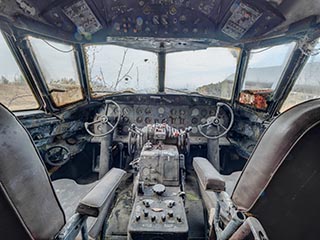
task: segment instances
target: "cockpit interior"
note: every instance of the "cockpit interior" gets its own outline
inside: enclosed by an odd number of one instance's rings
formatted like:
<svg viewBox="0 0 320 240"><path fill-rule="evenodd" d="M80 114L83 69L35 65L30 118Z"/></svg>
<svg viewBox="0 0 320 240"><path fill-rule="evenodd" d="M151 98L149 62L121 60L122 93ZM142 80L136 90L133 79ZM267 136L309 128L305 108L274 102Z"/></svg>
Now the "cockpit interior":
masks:
<svg viewBox="0 0 320 240"><path fill-rule="evenodd" d="M200 239L217 240L318 239L320 168L319 156L320 116L320 0L63 0L0 0L0 210L0 239L49 239L66 240L79 239L122 240Z"/></svg>

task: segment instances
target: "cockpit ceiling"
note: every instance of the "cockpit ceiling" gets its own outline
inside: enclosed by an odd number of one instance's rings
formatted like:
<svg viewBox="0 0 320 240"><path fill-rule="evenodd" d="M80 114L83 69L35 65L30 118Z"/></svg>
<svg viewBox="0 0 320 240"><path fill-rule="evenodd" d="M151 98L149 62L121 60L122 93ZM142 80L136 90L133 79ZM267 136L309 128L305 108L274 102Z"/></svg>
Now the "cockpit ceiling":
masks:
<svg viewBox="0 0 320 240"><path fill-rule="evenodd" d="M318 24L320 12L320 0L268 0L201 0L197 1L185 0L77 0L61 0L0 0L0 11L2 25L6 22L20 29L36 32L41 34L76 42L88 43L93 42L121 42L127 38L132 42L146 42L145 39L152 38L156 39L149 48L171 48L160 43L162 39L201 39L193 44L208 45L234 45L260 38L267 38L276 32L281 33L288 31L290 25L307 18L313 17L313 23ZM173 44L179 45L179 41Z"/></svg>

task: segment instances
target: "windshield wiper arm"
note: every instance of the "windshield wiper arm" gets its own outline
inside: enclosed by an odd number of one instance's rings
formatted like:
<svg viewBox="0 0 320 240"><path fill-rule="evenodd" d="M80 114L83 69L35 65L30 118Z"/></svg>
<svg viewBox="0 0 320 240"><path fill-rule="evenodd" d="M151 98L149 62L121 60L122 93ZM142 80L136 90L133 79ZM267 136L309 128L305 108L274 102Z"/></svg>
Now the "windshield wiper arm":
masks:
<svg viewBox="0 0 320 240"><path fill-rule="evenodd" d="M60 92L63 93L67 91L64 89L52 88L54 89L50 89L49 92L50 93L56 92Z"/></svg>

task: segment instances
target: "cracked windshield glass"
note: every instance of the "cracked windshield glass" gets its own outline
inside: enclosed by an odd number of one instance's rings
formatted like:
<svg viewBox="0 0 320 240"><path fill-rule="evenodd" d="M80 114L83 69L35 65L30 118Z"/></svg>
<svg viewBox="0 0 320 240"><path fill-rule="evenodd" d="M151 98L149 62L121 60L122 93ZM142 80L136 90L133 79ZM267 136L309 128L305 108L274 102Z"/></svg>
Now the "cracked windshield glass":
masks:
<svg viewBox="0 0 320 240"><path fill-rule="evenodd" d="M37 38L29 37L28 39L30 43L37 62L40 68L42 75L47 85L50 95L56 106L61 106L82 100L83 98L75 56L75 51L72 45L64 44Z"/></svg>
<svg viewBox="0 0 320 240"><path fill-rule="evenodd" d="M93 97L97 97L110 94L119 93L154 93L158 92L158 66L157 55L154 53L146 51L132 49L113 45L92 45L84 47L85 49L87 60L87 70L89 75L91 91Z"/></svg>
<svg viewBox="0 0 320 240"><path fill-rule="evenodd" d="M18 110L37 109L39 106L32 92L16 62L2 34L0 32L0 60L1 58L0 67L0 102L10 109L14 111Z"/></svg>
<svg viewBox="0 0 320 240"><path fill-rule="evenodd" d="M220 48L210 48L203 50L180 52L167 54L166 63L165 90L168 93L173 93L177 94L182 93L193 93L227 99L230 99L232 95L239 54L239 49L233 48Z"/></svg>

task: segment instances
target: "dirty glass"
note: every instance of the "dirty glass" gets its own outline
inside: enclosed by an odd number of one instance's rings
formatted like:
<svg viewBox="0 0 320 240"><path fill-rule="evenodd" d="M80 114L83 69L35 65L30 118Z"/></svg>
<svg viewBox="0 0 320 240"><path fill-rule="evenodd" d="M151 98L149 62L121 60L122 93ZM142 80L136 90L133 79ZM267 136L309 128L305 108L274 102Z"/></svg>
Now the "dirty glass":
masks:
<svg viewBox="0 0 320 240"><path fill-rule="evenodd" d="M9 48L5 41L3 36L0 32L0 96L0 102L13 111L22 110L38 109L39 105L34 96L22 73Z"/></svg>
<svg viewBox="0 0 320 240"><path fill-rule="evenodd" d="M167 54L166 60L165 91L168 93L174 93L178 94L189 93L195 93L207 96L214 96L219 98L230 99L232 95L239 54L239 50L235 48L220 48L210 48L202 50L191 51L171 53Z"/></svg>
<svg viewBox="0 0 320 240"><path fill-rule="evenodd" d="M290 57L294 47L296 43L291 43L287 44L280 45L259 49L255 49L251 51L247 68L244 81L243 90L268 90L272 91L275 90L282 74Z"/></svg>
<svg viewBox="0 0 320 240"><path fill-rule="evenodd" d="M239 102L246 105L256 109L266 111L280 80L286 66L290 57L295 46L295 43L286 44L263 48L259 49L255 49L250 52L248 66L245 74L244 83L239 98Z"/></svg>
<svg viewBox="0 0 320 240"><path fill-rule="evenodd" d="M59 107L68 104L76 102L83 99L83 95L82 92L78 73L77 68L73 46L54 42L36 38L30 36L29 39L35 58L40 68L42 74L46 83L50 94L55 105Z"/></svg>
<svg viewBox="0 0 320 240"><path fill-rule="evenodd" d="M92 97L97 97L110 94L131 92L129 93L156 93L158 90L158 63L156 54L148 51L139 50L113 45L89 45L85 47L87 63L87 69L89 78Z"/></svg>
<svg viewBox="0 0 320 240"><path fill-rule="evenodd" d="M319 38L316 45L307 62L295 83L292 89L281 108L280 113L296 105L309 100L317 98L320 98L320 42Z"/></svg>

